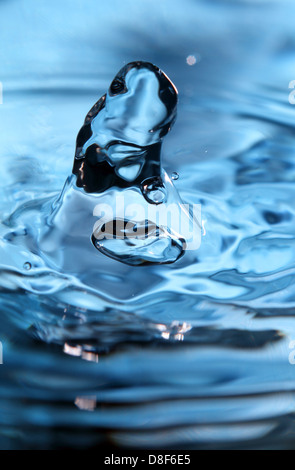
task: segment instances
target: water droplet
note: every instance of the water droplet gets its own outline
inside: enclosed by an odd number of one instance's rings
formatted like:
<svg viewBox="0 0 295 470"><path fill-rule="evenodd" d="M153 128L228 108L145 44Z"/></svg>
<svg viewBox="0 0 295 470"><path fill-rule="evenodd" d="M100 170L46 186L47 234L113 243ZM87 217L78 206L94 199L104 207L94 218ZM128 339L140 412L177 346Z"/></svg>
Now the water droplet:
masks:
<svg viewBox="0 0 295 470"><path fill-rule="evenodd" d="M149 203L156 204L161 204L165 202L166 201L167 195L166 190L161 178L159 177L155 177L153 178L149 178L142 182L142 192L145 198Z"/></svg>
<svg viewBox="0 0 295 470"><path fill-rule="evenodd" d="M200 62L201 58L200 54L193 54L195 55L190 55L186 57L186 61L187 65L192 66L199 62Z"/></svg>
<svg viewBox="0 0 295 470"><path fill-rule="evenodd" d="M173 172L171 175L171 179L175 181L179 179L179 174L177 172Z"/></svg>
<svg viewBox="0 0 295 470"><path fill-rule="evenodd" d="M30 270L32 267L31 263L27 262L25 262L23 266L24 269L26 270Z"/></svg>
<svg viewBox="0 0 295 470"><path fill-rule="evenodd" d="M187 64L191 66L195 64L196 63L196 59L194 55L189 55L186 59Z"/></svg>

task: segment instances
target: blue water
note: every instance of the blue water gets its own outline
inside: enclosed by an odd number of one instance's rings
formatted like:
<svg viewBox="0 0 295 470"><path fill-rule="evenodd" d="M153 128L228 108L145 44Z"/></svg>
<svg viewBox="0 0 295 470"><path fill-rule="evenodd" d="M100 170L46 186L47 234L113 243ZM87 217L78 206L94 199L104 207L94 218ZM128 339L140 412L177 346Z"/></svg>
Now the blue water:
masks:
<svg viewBox="0 0 295 470"><path fill-rule="evenodd" d="M71 0L44 2L14 0L0 2L0 80L3 85L3 102L0 106L0 212L0 269L1 306L0 339L3 346L3 363L0 367L0 448L99 448L106 446L141 448L294 448L295 378L294 351L295 330L294 311L295 169L295 107L289 101L289 84L294 78L295 43L294 22L295 4L290 1L176 1L106 2ZM168 174L179 173L173 183L183 200L202 206L203 235L200 249L169 265L129 266L96 252L100 263L92 273L87 258L80 255L80 271L42 260L29 240L37 240L44 227L40 215L49 211L72 170L76 136L90 107L104 94L117 71L131 60L145 60L156 64L169 76L179 91L178 118L164 144L162 162ZM67 251L64 245L56 260Z"/></svg>

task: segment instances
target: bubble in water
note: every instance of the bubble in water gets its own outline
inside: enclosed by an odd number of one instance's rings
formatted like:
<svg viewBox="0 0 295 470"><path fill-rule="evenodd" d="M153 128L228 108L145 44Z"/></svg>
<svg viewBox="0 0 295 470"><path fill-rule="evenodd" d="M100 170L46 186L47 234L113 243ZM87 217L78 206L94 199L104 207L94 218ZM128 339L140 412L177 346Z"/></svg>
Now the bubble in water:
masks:
<svg viewBox="0 0 295 470"><path fill-rule="evenodd" d="M25 262L23 266L24 269L26 270L30 270L32 267L31 263L27 262Z"/></svg>
<svg viewBox="0 0 295 470"><path fill-rule="evenodd" d="M143 181L142 186L142 192L147 202L154 204L160 204L165 202L167 198L167 193L165 187L161 178L157 177L153 178L150 178Z"/></svg>

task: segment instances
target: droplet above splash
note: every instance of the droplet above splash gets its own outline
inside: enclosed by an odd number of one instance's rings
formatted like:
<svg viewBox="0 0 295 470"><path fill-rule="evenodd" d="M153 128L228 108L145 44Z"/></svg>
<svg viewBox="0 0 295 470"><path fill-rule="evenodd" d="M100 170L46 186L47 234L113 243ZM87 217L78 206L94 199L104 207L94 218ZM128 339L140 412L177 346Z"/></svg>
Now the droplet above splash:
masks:
<svg viewBox="0 0 295 470"><path fill-rule="evenodd" d="M174 181L178 180L179 178L179 174L177 172L173 172L171 175L171 179Z"/></svg>

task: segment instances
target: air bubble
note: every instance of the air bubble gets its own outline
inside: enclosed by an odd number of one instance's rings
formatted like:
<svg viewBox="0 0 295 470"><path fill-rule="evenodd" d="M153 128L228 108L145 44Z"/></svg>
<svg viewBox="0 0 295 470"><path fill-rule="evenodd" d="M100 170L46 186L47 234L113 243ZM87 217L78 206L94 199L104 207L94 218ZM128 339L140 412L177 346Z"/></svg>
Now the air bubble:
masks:
<svg viewBox="0 0 295 470"><path fill-rule="evenodd" d="M142 183L142 192L147 202L154 204L161 204L165 202L167 198L167 194L166 189L160 177L156 177L154 178L150 178L146 180Z"/></svg>

